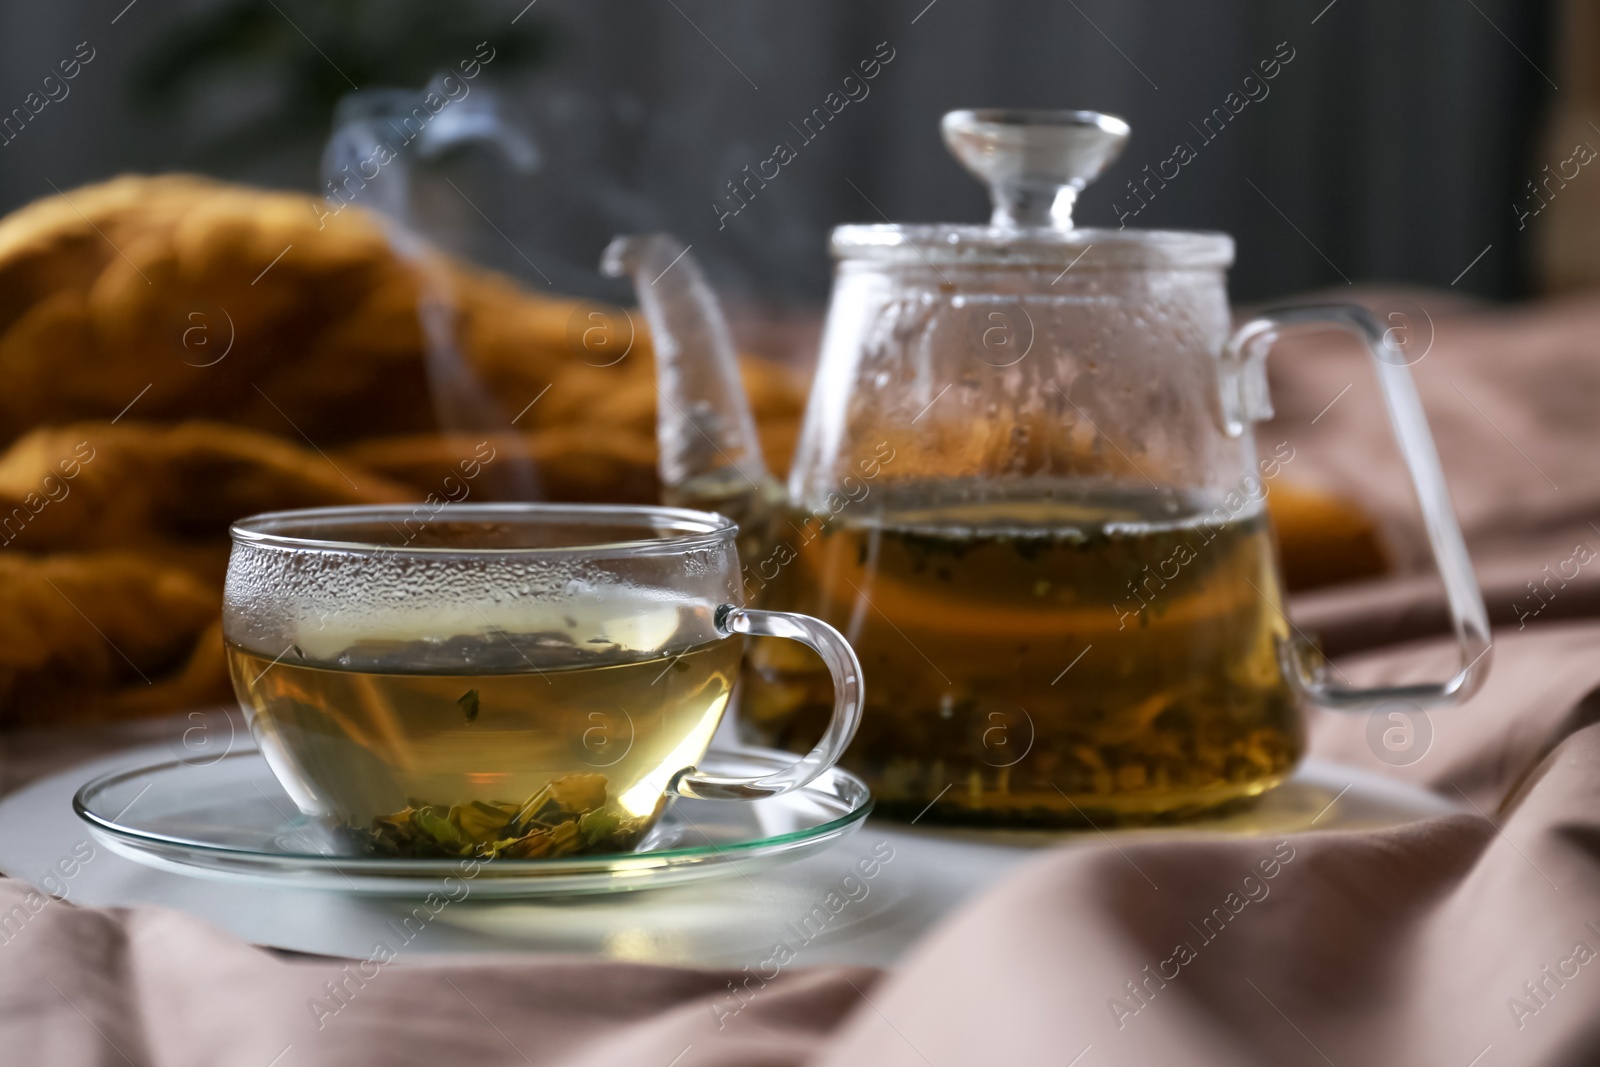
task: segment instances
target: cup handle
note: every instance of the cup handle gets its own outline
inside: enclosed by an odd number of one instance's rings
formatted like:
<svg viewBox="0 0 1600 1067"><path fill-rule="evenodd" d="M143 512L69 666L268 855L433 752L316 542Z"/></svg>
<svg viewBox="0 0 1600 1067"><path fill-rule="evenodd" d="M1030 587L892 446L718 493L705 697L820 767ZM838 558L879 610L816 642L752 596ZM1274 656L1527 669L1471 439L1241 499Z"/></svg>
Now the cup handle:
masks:
<svg viewBox="0 0 1600 1067"><path fill-rule="evenodd" d="M1310 324L1341 328L1357 336L1368 350L1379 381L1392 428L1418 498L1433 557L1444 584L1462 666L1444 682L1367 688L1333 685L1309 648L1298 638L1280 647L1284 670L1302 696L1333 711L1364 711L1396 699L1437 706L1461 703L1480 688L1487 674L1492 643L1486 609L1448 493L1437 452L1404 354L1370 312L1356 305L1292 306L1262 312L1234 332L1223 353L1222 408L1225 429L1230 436L1240 436L1246 424L1272 415L1263 361L1282 327Z"/></svg>
<svg viewBox="0 0 1600 1067"><path fill-rule="evenodd" d="M719 633L786 638L803 643L821 655L832 677L835 693L833 714L825 734L810 753L780 772L761 777L748 778L707 775L690 766L676 773L666 789L667 794L697 799L730 800L753 800L780 795L804 786L835 765L854 736L861 720L864 698L860 664L853 649L835 628L819 620L803 615L722 605L716 609L714 623Z"/></svg>

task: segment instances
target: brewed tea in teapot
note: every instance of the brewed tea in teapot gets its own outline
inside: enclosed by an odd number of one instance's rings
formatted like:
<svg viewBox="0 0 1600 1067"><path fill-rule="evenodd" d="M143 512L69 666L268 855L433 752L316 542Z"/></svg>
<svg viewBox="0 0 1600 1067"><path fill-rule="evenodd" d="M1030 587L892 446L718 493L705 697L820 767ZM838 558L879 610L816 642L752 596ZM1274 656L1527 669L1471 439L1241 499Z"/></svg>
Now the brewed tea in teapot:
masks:
<svg viewBox="0 0 1600 1067"><path fill-rule="evenodd" d="M779 573L763 600L794 604L842 629L862 660L869 703L848 761L871 781L883 806L912 818L942 791L940 816L1015 824L1057 821L1077 804L1096 818L1205 810L1244 792L1264 790L1290 772L1304 747L1296 697L1277 664L1276 647L1287 635L1274 577L1271 535L1259 504L1220 520L1197 499L1177 501L1152 493L1060 495L959 504L928 502L928 486L888 490L881 513L841 516ZM741 698L742 719L763 742L796 747L821 730L831 709L831 691L813 665L774 645L752 649Z"/></svg>

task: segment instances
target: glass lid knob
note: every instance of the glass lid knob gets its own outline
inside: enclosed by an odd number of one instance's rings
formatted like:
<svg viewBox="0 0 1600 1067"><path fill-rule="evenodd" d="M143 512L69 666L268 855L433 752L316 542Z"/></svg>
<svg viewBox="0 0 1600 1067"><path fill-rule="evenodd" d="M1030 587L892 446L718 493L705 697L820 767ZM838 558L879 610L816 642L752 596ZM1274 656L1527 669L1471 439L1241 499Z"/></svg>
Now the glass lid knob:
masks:
<svg viewBox="0 0 1600 1067"><path fill-rule="evenodd" d="M1073 227L1071 213L1078 193L1092 181L1119 155L1129 136L1130 126L1120 117L1091 111L982 109L953 111L944 115L941 126L946 147L970 172L988 185L993 205L991 225L1001 229L1047 228L1069 230Z"/></svg>

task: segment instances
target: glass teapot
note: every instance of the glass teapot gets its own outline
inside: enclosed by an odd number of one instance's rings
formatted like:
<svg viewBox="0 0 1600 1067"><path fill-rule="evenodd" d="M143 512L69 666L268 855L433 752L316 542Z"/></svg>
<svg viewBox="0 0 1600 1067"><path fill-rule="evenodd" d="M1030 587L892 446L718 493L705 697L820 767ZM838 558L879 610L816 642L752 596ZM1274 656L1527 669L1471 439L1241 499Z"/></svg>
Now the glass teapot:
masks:
<svg viewBox="0 0 1600 1067"><path fill-rule="evenodd" d="M1345 710L1458 702L1476 690L1488 669L1488 621L1405 359L1366 310L1344 305L1281 308L1231 330L1223 271L1233 262L1232 238L1214 233L1074 228L1073 200L1119 153L1130 131L1120 118L1089 112L979 110L947 113L942 135L956 159L990 187L994 208L989 225L845 225L832 233L837 270L816 376L786 491L768 477L739 381L732 343L714 297L680 242L663 235L617 238L603 258L607 272L631 275L654 338L660 385L661 475L673 502L728 512L743 524L746 595L758 604L820 616L842 631L860 655L867 692L862 727L842 763L868 778L883 813L933 821L1018 826L1125 823L1184 817L1262 793L1290 775L1303 751L1302 701ZM1271 415L1263 358L1282 328L1303 324L1344 328L1369 348L1445 585L1462 657L1459 672L1443 683L1365 690L1340 685L1286 616L1265 501L1286 457L1257 452L1250 425ZM806 751L822 732L833 702L826 669L790 643L762 642L747 659L739 715L747 739Z"/></svg>

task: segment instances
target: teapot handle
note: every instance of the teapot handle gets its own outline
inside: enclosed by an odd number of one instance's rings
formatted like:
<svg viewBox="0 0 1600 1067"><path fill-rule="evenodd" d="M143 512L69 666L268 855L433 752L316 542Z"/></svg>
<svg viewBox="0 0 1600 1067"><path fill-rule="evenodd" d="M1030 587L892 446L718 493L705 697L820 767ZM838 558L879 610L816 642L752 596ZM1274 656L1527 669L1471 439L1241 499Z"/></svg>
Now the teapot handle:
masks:
<svg viewBox="0 0 1600 1067"><path fill-rule="evenodd" d="M1370 311L1353 304L1277 308L1261 313L1235 331L1223 352L1223 416L1229 436L1239 436L1247 422L1271 416L1264 369L1264 356L1276 341L1280 328L1311 324L1340 328L1354 334L1366 345L1379 381L1391 425L1417 495L1434 560L1442 580L1461 659L1460 669L1445 682L1366 688L1339 685L1329 682L1325 665L1312 666L1317 656L1297 637L1279 647L1285 673L1304 698L1335 711L1365 711L1394 700L1437 706L1462 703L1481 687L1489 669L1491 642L1487 612L1449 496L1431 433L1405 357Z"/></svg>
<svg viewBox="0 0 1600 1067"><path fill-rule="evenodd" d="M845 638L835 628L817 619L793 613L749 609L725 604L716 609L715 626L724 637L738 634L792 639L808 646L822 658L831 674L835 693L833 715L822 738L810 753L781 771L763 777L747 778L705 774L690 766L676 773L667 790L670 795L712 800L756 800L786 793L808 784L836 764L858 729L865 700L859 659Z"/></svg>

